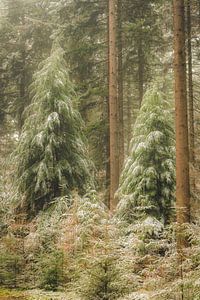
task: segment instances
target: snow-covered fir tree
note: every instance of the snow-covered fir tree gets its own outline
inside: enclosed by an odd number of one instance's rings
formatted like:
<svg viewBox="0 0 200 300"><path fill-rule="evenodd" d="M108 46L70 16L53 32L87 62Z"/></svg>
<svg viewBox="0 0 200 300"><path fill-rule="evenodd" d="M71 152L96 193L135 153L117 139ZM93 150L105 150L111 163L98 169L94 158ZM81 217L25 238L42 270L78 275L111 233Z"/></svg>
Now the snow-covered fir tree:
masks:
<svg viewBox="0 0 200 300"><path fill-rule="evenodd" d="M76 189L83 192L91 176L90 173L90 164L87 158L87 151L84 143L83 128L83 122L79 113L74 107L76 96L72 82L70 80L68 72L63 55L64 51L56 42L53 46L50 57L43 62L39 71L34 75L33 82L30 88L32 98L32 102L27 110L27 117L20 138L18 146L15 152L16 170L16 181L18 198L21 201L20 206L24 208L29 214L34 214L48 204L52 202L54 198L69 194L71 190Z"/></svg>
<svg viewBox="0 0 200 300"><path fill-rule="evenodd" d="M154 87L146 93L143 101L142 106L135 124L130 149L130 154L126 160L123 172L122 171L121 181L118 193L121 200L118 207L118 212L126 220L132 223L133 220L147 216L152 216L165 223L169 222L169 219L174 198L175 180L175 158L174 135L172 113L170 110L170 104L160 92Z"/></svg>

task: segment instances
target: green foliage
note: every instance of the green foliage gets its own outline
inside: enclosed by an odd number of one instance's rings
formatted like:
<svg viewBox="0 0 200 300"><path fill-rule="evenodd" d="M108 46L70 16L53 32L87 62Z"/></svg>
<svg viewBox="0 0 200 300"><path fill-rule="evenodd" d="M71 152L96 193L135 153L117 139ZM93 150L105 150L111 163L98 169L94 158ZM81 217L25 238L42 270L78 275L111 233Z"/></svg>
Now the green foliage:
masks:
<svg viewBox="0 0 200 300"><path fill-rule="evenodd" d="M52 252L48 254L46 253L42 253L40 259L40 264L41 280L40 287L45 289L48 290L57 290L58 287L62 284L63 278L63 267L64 269L63 260L63 253L60 251L52 251Z"/></svg>
<svg viewBox="0 0 200 300"><path fill-rule="evenodd" d="M96 192L91 190L83 197L78 198L76 203L77 209L76 207L77 229L77 249L85 250L95 245L95 248L98 248L98 241L100 244L104 237L105 231L104 227L108 219L107 210L105 206L100 200Z"/></svg>
<svg viewBox="0 0 200 300"><path fill-rule="evenodd" d="M170 213L174 198L175 176L174 141L174 137L173 124L169 104L162 95L154 88L146 93L142 106L135 124L131 145L130 154L127 159L122 173L120 185L118 193L121 199L118 208L118 213L124 218L130 222L139 217L142 218L145 214L153 216L161 220L165 223L169 222Z"/></svg>
<svg viewBox="0 0 200 300"><path fill-rule="evenodd" d="M23 253L23 245L19 236L15 230L11 230L11 228L7 228L7 234L0 238L0 286L8 287L13 288L22 287L25 279L25 271L24 273L25 265L25 259Z"/></svg>
<svg viewBox="0 0 200 300"><path fill-rule="evenodd" d="M126 289L125 284L121 276L122 274L117 269L115 265L116 261L112 257L102 255L101 257L94 259L96 258L91 259L89 264L87 268L81 276L81 280L78 282L79 286L79 294L81 295L81 299L88 300L111 300L118 299L120 295L122 295Z"/></svg>
<svg viewBox="0 0 200 300"><path fill-rule="evenodd" d="M164 43L163 32L160 28L163 26L162 19L162 8L157 0L148 0L150 1L140 0L140 6L137 0L127 0L123 5L122 17L123 21L122 25L124 38L124 48L127 50L123 57L124 63L124 73L125 77L128 76L129 80L134 82L131 89L134 107L140 108L141 94L142 89L142 94L146 92L149 86L149 83L155 78L155 74L161 75L163 66L161 61L160 63L160 58L163 54L161 44ZM129 97L129 90L128 93L127 97ZM152 66L156 64L155 68Z"/></svg>
<svg viewBox="0 0 200 300"><path fill-rule="evenodd" d="M74 200L74 208L72 208L73 218L75 221L75 225L73 222L74 238L74 267L73 272L74 274L71 289L72 290L77 292L81 299L95 300L99 299L117 299L129 289L130 283L125 271L124 266L120 257L117 238L118 238L118 231L113 221L109 217L107 209L100 199L98 194L94 191L89 191L85 196Z"/></svg>
<svg viewBox="0 0 200 300"><path fill-rule="evenodd" d="M17 287L19 283L19 275L21 270L21 266L22 260L20 256L12 253L10 253L7 251L1 251L0 254L0 285L10 287Z"/></svg>
<svg viewBox="0 0 200 300"><path fill-rule="evenodd" d="M26 111L27 117L22 132L18 146L15 152L16 169L17 177L16 183L18 187L18 191L21 198L21 205L25 208L29 215L34 214L57 197L68 194L76 187L79 191L83 191L89 182L89 162L86 157L87 150L83 142L83 136L82 132L83 124L82 120L78 112L73 106L73 101L76 97L73 85L70 81L64 58L63 59L64 52L59 46L54 45L50 57L42 63L41 68L34 76L34 80L31 88L32 102Z"/></svg>
<svg viewBox="0 0 200 300"><path fill-rule="evenodd" d="M43 22L47 17L49 5L49 0L45 1L45 5L39 5L37 0L26 1L22 0L18 0L14 1L10 0L2 0L2 6L0 13L0 42L2 46L0 50L1 63L0 66L2 75L0 80L1 86L1 91L0 120L9 112L16 121L18 128L21 128L24 122L24 110L30 102L30 99L28 93L28 87L32 79L32 75L37 68L39 62L48 56L51 48L52 40L49 38L52 32L52 28L49 26L44 26ZM34 18L40 19L40 21L33 22ZM48 20L50 21L50 15L48 15Z"/></svg>
<svg viewBox="0 0 200 300"><path fill-rule="evenodd" d="M94 191L88 188L92 177L84 143L83 128L89 138L90 155L94 158L101 182L105 179L105 166L108 162L107 43L105 39L107 28L107 1L85 0L59 1L43 0L2 0L0 4L0 67L1 71L0 82L0 124L4 126L0 132L1 140L0 205L0 284L10 287L16 286L24 288L42 288L47 290L31 290L24 293L0 291L0 297L24 298L38 300L64 299L71 300L166 300L173 299L200 300L200 246L199 223L188 225L186 235L190 237L191 248L185 249L182 262L176 251L175 226L169 224L174 198L174 134L169 101L155 89L148 92L145 97L134 130L130 156L128 158L122 175L119 193L120 202L116 216L112 218L104 204L105 200ZM164 0L121 0L122 7L124 111L124 125L125 138L134 118L131 109L137 112L139 105L139 98L147 88L153 77L158 74L165 77L162 88L168 98L172 98L172 76L166 72L171 63L171 31L171 2ZM32 221L20 220L11 212L10 193L10 181L6 177L13 165L5 166L5 158L15 146L13 141L17 138L16 123L20 128L26 119L15 154L16 172L16 202L31 216L38 214ZM198 99L198 67L194 62L194 97ZM53 38L59 35L64 37L61 41L64 51L58 45L54 45L50 57L44 61L49 55ZM28 88L38 64L41 68L34 76L29 95ZM85 127L75 106L79 106L82 117L87 122ZM66 293L54 292L61 287L66 289ZM66 59L70 66L70 77L65 64ZM193 59L195 63L199 55L196 49ZM75 85L69 80L72 74ZM77 100L76 91L82 95ZM198 6L193 3L196 13ZM31 105L25 110L31 99ZM198 109L194 111L198 117Z"/></svg>
<svg viewBox="0 0 200 300"><path fill-rule="evenodd" d="M107 28L107 21L105 17L107 6L106 1L101 1L97 2L91 1L74 1L66 2L60 1L54 6L57 11L58 22L62 25L60 30L64 37L62 41L64 49L67 49L66 53L67 61L69 61L72 74L76 84L76 88L81 96L79 102L80 112L86 124L86 134L88 139L90 154L95 164L97 171L99 171L99 182L102 188L105 178L105 174L104 170L107 162L108 151L106 147L108 141L107 137L108 133L108 117L107 98L108 94L107 79L107 46L105 42L105 36Z"/></svg>
<svg viewBox="0 0 200 300"><path fill-rule="evenodd" d="M200 251L199 244L199 230L197 229L200 223L188 225L186 230L191 242L191 247L184 250L182 259L176 249L176 243L175 236L176 226L172 225L164 227L162 223L147 224L146 222L138 222L134 223L125 228L123 223L119 223L122 229L120 245L122 246L121 251L123 259L123 264L125 267L125 263L130 266L126 270L127 275L132 272L135 277L134 283L136 283L124 297L120 298L120 300L144 300L149 299L162 300L183 298L187 300L194 299L199 299L199 255Z"/></svg>

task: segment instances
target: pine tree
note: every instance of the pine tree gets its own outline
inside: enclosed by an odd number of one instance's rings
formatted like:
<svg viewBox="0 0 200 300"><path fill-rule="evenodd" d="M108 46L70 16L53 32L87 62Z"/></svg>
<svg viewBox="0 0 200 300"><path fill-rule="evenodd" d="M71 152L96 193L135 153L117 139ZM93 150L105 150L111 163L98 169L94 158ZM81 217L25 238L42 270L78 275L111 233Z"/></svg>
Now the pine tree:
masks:
<svg viewBox="0 0 200 300"><path fill-rule="evenodd" d="M34 76L34 80L31 86L32 103L27 110L27 118L15 153L16 169L16 179L17 189L21 198L21 206L25 208L29 215L38 211L55 198L67 194L73 189L83 190L89 176L89 163L86 157L86 149L83 141L83 137L82 133L83 123L79 113L73 107L73 99L76 97L73 85L70 81L64 58L63 59L64 51L58 46L54 45L50 57L43 62L40 70Z"/></svg>
<svg viewBox="0 0 200 300"><path fill-rule="evenodd" d="M130 150L130 154L125 163L124 169L122 173L120 187L118 192L121 199L118 208L119 213L127 220L132 222L134 218L138 219L146 215L149 215L167 223L169 220L170 210L174 197L175 175L174 148L174 137L173 124L169 104L159 92L154 88L146 93L143 101L142 106L135 124Z"/></svg>

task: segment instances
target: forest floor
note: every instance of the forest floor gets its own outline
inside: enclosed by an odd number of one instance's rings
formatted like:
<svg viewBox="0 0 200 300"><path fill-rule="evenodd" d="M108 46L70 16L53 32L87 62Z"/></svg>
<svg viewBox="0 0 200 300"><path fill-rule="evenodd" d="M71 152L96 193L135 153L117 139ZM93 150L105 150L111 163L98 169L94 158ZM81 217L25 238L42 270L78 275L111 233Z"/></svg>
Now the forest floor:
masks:
<svg viewBox="0 0 200 300"><path fill-rule="evenodd" d="M20 291L16 290L0 289L0 300L76 300L80 300L78 296L71 293L59 292L51 292L40 290L36 290Z"/></svg>

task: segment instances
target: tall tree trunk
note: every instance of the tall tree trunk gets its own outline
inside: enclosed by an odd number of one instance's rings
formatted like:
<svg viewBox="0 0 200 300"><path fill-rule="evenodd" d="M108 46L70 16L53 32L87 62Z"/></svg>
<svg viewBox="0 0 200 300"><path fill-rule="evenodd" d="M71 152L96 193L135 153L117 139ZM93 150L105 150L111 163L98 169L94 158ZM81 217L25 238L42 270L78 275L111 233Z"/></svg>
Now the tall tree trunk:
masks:
<svg viewBox="0 0 200 300"><path fill-rule="evenodd" d="M139 107L141 107L141 105L144 93L144 57L143 53L142 44L141 40L139 40L138 51L138 79L139 95Z"/></svg>
<svg viewBox="0 0 200 300"><path fill-rule="evenodd" d="M117 97L117 55L116 32L116 0L109 0L109 22L108 26L109 36L109 114L110 136L110 208L112 212L117 205L117 201L114 196L119 184L119 166L118 143L118 107L117 102L118 104Z"/></svg>
<svg viewBox="0 0 200 300"><path fill-rule="evenodd" d="M118 127L119 135L118 137L119 141L119 171L121 171L123 166L124 158L124 122L123 101L123 56L122 35L122 1L118 0L117 5L117 15L118 33L117 37L118 39L117 43L118 49L118 93L119 119L119 123Z"/></svg>
<svg viewBox="0 0 200 300"><path fill-rule="evenodd" d="M129 155L130 148L130 144L132 131L131 128L132 130L132 122L131 118L132 120L131 109L131 95L130 97L131 84L129 80L128 79L127 86L127 93L128 91L127 98L127 149L126 154Z"/></svg>
<svg viewBox="0 0 200 300"><path fill-rule="evenodd" d="M189 174L189 158L188 135L187 105L186 69L185 39L185 33L184 0L173 0L174 18L174 65L175 87L175 99L176 121L176 198L177 216L177 220L179 227L177 234L177 243L178 249L181 249L182 247L187 245L187 241L182 233L182 229L185 223L188 223L190 220L190 197Z"/></svg>
<svg viewBox="0 0 200 300"><path fill-rule="evenodd" d="M105 173L106 171L105 178L105 188L106 192L105 197L105 203L108 208L110 208L110 164L109 157L110 153L109 132L109 121L108 123L109 117L109 112L108 97L106 97L105 100L105 105L104 112L105 116L104 117L106 124L106 131L104 136L105 146Z"/></svg>
<svg viewBox="0 0 200 300"><path fill-rule="evenodd" d="M189 114L189 132L190 158L190 162L193 167L195 159L194 152L195 145L194 140L194 111L193 104L194 100L193 93L193 82L192 63L192 55L191 36L191 13L190 0L187 0L187 44L188 64L188 94ZM191 188L194 189L195 184L194 177L190 176L191 182Z"/></svg>

